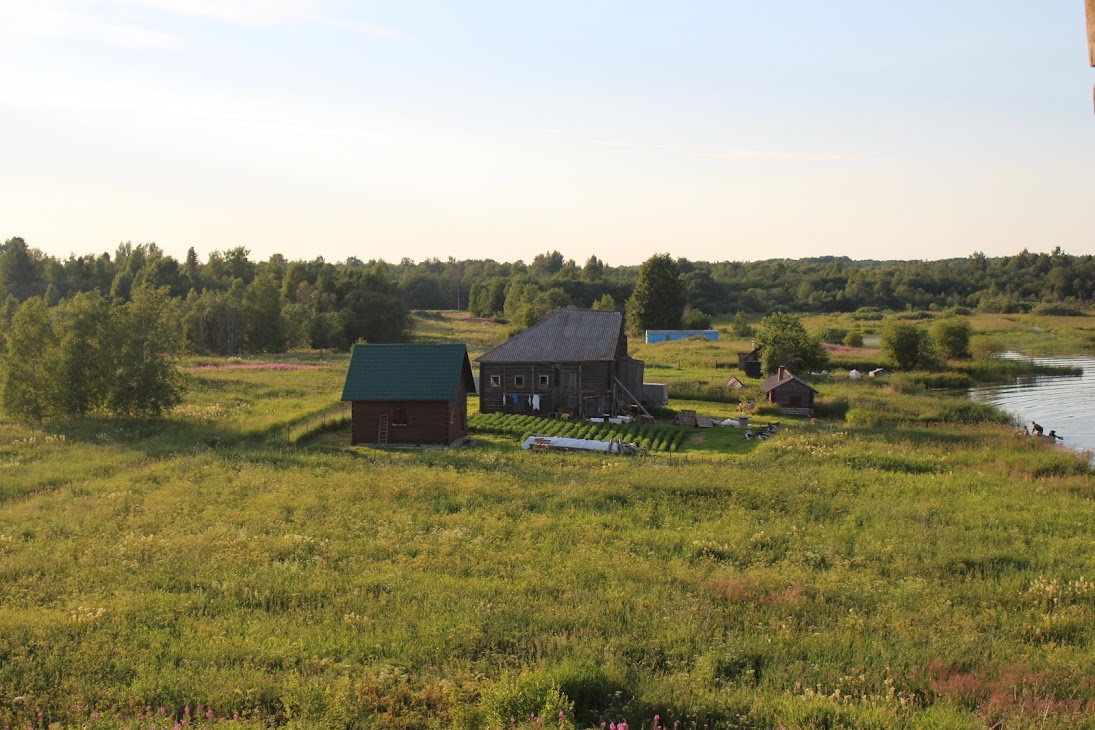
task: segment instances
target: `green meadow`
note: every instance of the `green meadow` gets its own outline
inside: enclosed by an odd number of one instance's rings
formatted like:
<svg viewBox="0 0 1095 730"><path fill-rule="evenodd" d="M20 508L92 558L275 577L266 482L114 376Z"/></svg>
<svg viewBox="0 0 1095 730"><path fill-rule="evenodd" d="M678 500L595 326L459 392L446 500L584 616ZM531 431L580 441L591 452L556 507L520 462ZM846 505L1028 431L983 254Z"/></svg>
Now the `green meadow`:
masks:
<svg viewBox="0 0 1095 730"><path fill-rule="evenodd" d="M718 344L692 341L631 348L651 365L646 380L671 383L671 406L728 418L754 398L753 423L780 422L776 437L746 441L738 428L678 430L664 421L659 441L676 445L639 457L524 452L517 445L527 426L474 430L472 446L443 450L384 450L349 446L345 410L338 402L347 356L303 352L271 360L186 360L186 401L159 424L85 420L33 427L0 423L0 724L14 728L167 728L229 726L307 728L594 728L625 722L631 727L734 728L1095 728L1095 482L1085 456L1020 437L1001 413L954 396L937 395L915 373L878 381L819 380L818 422L778 416L759 403L759 383L726 366L746 343L726 335ZM1022 320L974 324L984 352L1011 338L1035 337L1042 351L1086 341L1086 318L1060 332ZM506 337L506 326L440 313L418 317L422 339L468 341L475 356ZM834 366L877 363L878 353L866 350L836 355ZM747 381L742 392L721 385L733 374ZM978 375L971 364L954 363L954 375Z"/></svg>

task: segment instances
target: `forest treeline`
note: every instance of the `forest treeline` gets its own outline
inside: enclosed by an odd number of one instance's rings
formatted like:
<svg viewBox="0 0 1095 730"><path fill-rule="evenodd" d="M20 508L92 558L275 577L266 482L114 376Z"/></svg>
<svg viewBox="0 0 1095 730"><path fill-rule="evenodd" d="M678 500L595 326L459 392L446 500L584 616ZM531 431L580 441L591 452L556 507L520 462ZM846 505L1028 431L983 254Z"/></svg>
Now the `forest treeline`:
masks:
<svg viewBox="0 0 1095 730"><path fill-rule="evenodd" d="M17 309L26 300L40 296L48 307L56 307L82 293L97 292L109 305L125 305L139 288L164 289L174 302L180 345L198 353L274 352L296 347L344 348L359 339L375 342L403 341L410 335L412 309L463 309L477 316L501 318L526 327L559 307L569 305L624 310L637 281L640 266L609 266L593 255L581 265L556 251L539 254L529 263L486 260L364 261L353 257L341 262L290 260L279 254L257 262L243 246L210 253L203 261L192 248L180 262L154 244L122 243L115 252L56 258L31 247L21 238L10 238L0 246L0 324L7 332ZM692 310L713 315L783 311L835 312L868 309L921 310L959 307L998 312L1021 312L1040 306L1059 311L1089 308L1095 295L1095 256L1072 256L1057 249L1050 254L1021 253L992 259L980 253L943 261L856 261L843 257L713 263L675 259L685 303Z"/></svg>

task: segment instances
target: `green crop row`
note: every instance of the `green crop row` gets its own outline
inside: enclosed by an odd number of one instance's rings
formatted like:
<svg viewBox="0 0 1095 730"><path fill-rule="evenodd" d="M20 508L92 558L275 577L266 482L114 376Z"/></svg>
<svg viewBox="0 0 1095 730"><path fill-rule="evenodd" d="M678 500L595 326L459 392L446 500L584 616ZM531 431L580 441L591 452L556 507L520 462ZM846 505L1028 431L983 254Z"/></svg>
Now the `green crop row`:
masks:
<svg viewBox="0 0 1095 730"><path fill-rule="evenodd" d="M470 429L474 432L516 437L522 442L532 435L541 436L602 440L622 439L635 444L651 452L678 452L688 432L685 428L662 424L643 424L635 423L619 424L547 419L529 415L475 414L469 420Z"/></svg>

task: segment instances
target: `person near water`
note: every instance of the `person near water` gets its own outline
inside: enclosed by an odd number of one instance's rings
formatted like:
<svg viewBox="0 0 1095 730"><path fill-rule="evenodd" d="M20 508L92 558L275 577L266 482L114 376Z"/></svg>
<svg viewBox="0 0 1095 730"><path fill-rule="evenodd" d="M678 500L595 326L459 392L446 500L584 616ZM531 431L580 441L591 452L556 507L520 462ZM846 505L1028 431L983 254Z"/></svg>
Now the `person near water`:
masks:
<svg viewBox="0 0 1095 730"><path fill-rule="evenodd" d="M1031 431L1034 435L1039 436L1043 436L1044 430L1042 426L1033 421L1031 423Z"/></svg>
<svg viewBox="0 0 1095 730"><path fill-rule="evenodd" d="M1051 430L1047 436L1051 441L1051 442L1055 442L1057 440L1063 440L1063 437L1057 435L1055 430Z"/></svg>

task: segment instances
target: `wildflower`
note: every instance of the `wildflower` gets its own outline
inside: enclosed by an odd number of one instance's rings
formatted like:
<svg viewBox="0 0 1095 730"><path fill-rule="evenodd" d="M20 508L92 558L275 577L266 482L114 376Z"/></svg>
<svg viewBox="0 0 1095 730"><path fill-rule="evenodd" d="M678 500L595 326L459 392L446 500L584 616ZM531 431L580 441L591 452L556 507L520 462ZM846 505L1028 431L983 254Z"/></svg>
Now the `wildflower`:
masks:
<svg viewBox="0 0 1095 730"><path fill-rule="evenodd" d="M214 714L212 710L213 709L207 709L206 713L205 714L206 719L212 719Z"/></svg>
<svg viewBox="0 0 1095 730"><path fill-rule="evenodd" d="M659 730L660 724L660 715L656 714L655 715L653 719L654 730Z"/></svg>

